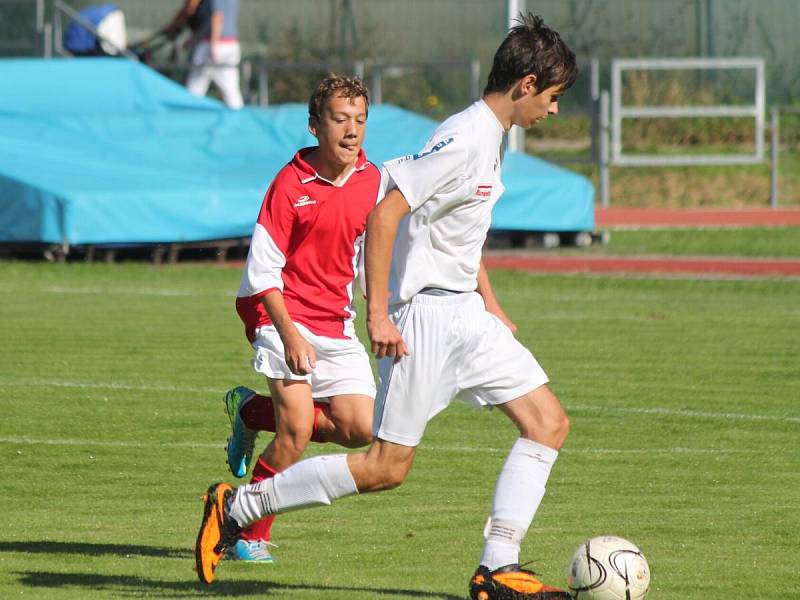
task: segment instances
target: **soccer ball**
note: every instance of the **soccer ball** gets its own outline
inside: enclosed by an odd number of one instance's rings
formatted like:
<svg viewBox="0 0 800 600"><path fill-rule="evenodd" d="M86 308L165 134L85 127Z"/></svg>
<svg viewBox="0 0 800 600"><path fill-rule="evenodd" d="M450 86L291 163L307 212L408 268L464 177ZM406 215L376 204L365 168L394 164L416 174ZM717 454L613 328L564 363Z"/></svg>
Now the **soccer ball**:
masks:
<svg viewBox="0 0 800 600"><path fill-rule="evenodd" d="M585 541L575 552L570 562L567 572L567 584L575 600L641 600L646 597L650 583L650 568L644 556L637 546L625 539L613 536L600 536Z"/></svg>

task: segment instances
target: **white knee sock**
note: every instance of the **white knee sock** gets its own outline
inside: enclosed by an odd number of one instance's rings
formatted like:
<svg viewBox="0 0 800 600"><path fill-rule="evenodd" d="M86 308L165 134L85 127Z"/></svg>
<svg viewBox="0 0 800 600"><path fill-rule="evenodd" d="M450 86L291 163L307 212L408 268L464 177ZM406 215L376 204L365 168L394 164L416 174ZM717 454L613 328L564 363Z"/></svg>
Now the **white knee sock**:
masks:
<svg viewBox="0 0 800 600"><path fill-rule="evenodd" d="M271 478L239 487L236 492L229 513L236 521L243 528L265 516L322 504L330 504L334 499L357 493L357 488L347 464L347 454L316 457L299 462Z"/></svg>
<svg viewBox="0 0 800 600"><path fill-rule="evenodd" d="M512 448L499 476L496 487L491 516L484 532L485 542L480 563L491 570L510 564L519 563L519 553L521 544L543 497L552 466L558 455L558 451L528 439L519 438Z"/></svg>

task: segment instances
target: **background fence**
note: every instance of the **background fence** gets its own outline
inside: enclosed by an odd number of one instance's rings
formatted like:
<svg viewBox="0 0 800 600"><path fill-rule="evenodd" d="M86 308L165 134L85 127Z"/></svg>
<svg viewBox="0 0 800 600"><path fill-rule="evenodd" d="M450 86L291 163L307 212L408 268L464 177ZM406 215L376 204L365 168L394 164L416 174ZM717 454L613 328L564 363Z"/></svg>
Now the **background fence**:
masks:
<svg viewBox="0 0 800 600"><path fill-rule="evenodd" d="M305 102L308 90L321 73L318 69L271 68L264 72L264 65L358 65L380 99L439 119L471 102L485 80L492 54L508 27L507 0L292 0L241 0L240 33L243 48L245 96L252 102ZM786 107L800 107L800 79L797 75L797 58L800 54L800 0L521 0L516 4L543 16L573 46L584 68L575 86L560 104L563 117L528 131L526 148L555 161L587 161L596 132L598 90L611 88L611 59L682 57L762 58L765 64L766 106L781 107L782 197L790 202L800 202L800 178L792 174L800 168L800 118ZM630 73L636 79L625 82L625 105L705 106L752 104L752 81L726 79L723 74L693 73L650 74ZM756 131L747 120L729 119L725 124L707 119L654 121L632 124L625 133L649 148L655 140L664 151L673 153L687 144L738 149L754 144ZM47 24L53 18L53 0L0 0L0 56L42 55ZM144 39L166 23L182 4L181 0L115 0L126 14L129 42ZM730 186L754 202L765 202L770 195L764 175L756 168L738 174L749 179ZM630 181L622 177L612 195L650 196L660 176L640 171ZM673 181L661 186L661 196L673 198L717 196L718 185L707 185L708 192L696 192L698 185L678 185L684 173L676 169ZM181 80L186 73L185 51L174 48L152 58L164 73ZM66 0L77 10L98 0ZM594 78L587 67L593 59L596 66ZM581 171L597 179L589 166Z"/></svg>
<svg viewBox="0 0 800 600"><path fill-rule="evenodd" d="M786 105L800 102L800 79L796 75L800 44L797 27L800 22L800 3L796 0L534 0L519 3L543 17L558 30L583 59L600 58L602 81L607 81L610 58L677 57L763 57L767 63L767 103ZM240 26L244 55L274 60L367 59L424 62L479 60L484 73L488 70L493 51L507 28L507 0L264 0L241 0ZM47 19L52 12L52 0L0 0L0 55L37 55L41 49L41 23L37 23L37 5L42 2ZM167 22L181 4L181 0L115 0L126 14L130 40L143 38ZM589 96L578 92L575 103L567 100L565 110L588 111L583 99ZM69 0L70 5L79 9L98 0ZM429 78L435 82L438 74L432 73ZM577 83L588 87L588 79Z"/></svg>

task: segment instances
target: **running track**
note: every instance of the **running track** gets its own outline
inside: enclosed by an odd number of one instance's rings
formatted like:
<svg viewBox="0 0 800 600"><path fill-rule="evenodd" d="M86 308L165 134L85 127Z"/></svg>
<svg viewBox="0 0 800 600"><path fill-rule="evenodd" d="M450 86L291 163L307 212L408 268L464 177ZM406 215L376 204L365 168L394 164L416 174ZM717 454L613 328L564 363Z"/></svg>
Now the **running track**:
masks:
<svg viewBox="0 0 800 600"><path fill-rule="evenodd" d="M674 257L550 256L519 252L489 252L483 257L487 268L503 268L542 273L582 273L722 277L800 277L800 259L781 259L730 257ZM686 210L624 208L597 208L596 213L597 229L691 228L757 227L772 226L800 226L800 208L784 209Z"/></svg>
<svg viewBox="0 0 800 600"><path fill-rule="evenodd" d="M655 276L726 278L800 278L800 259L725 257L677 257L551 256L538 252L512 251L487 251L483 258L485 267L517 270L535 273L586 273ZM763 227L768 226L800 226L800 208L787 209L685 210L624 208L597 209L596 220L598 230L610 229L683 228ZM224 264L241 266L244 261L229 261Z"/></svg>
<svg viewBox="0 0 800 600"><path fill-rule="evenodd" d="M654 228L711 228L781 226L800 226L800 208L785 208L773 209L767 208L717 209L660 209L638 208L603 208L598 207L595 211L597 229Z"/></svg>

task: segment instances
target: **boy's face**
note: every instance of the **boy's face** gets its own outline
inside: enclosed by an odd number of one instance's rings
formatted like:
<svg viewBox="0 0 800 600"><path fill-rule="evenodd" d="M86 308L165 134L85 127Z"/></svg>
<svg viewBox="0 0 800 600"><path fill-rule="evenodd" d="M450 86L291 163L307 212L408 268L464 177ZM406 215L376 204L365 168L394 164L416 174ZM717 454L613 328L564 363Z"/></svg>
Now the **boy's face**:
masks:
<svg viewBox="0 0 800 600"><path fill-rule="evenodd" d="M341 167L353 165L358 157L365 136L367 116L367 105L364 97L346 98L338 94L329 99L325 105L319 120L313 120L309 127L309 131L317 137L320 150L320 158L327 163Z"/></svg>
<svg viewBox="0 0 800 600"><path fill-rule="evenodd" d="M525 128L529 128L550 115L558 114L558 104L562 91L560 85L552 86L538 93L534 85L530 85L524 92L523 96L517 104L514 117L514 124Z"/></svg>

